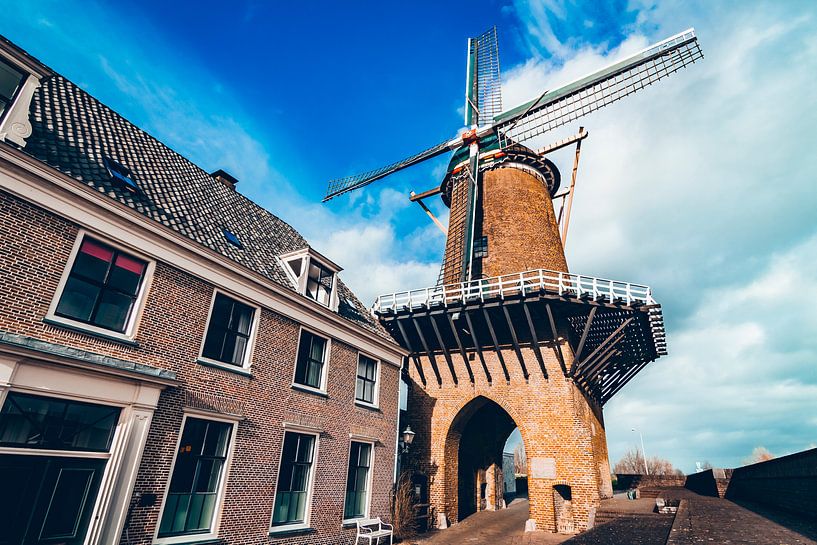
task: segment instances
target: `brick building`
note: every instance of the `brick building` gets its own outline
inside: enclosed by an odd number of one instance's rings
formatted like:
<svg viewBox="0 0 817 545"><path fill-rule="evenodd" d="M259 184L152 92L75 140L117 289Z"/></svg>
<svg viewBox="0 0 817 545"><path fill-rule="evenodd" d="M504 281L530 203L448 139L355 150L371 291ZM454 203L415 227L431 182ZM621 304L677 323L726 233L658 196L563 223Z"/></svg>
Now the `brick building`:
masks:
<svg viewBox="0 0 817 545"><path fill-rule="evenodd" d="M208 174L6 40L0 38L0 483L0 543L133 544L209 542L234 543L346 543L355 517L388 515L397 437L399 365L405 354L337 276L341 267L316 251L290 226L236 192L236 180L223 171Z"/></svg>

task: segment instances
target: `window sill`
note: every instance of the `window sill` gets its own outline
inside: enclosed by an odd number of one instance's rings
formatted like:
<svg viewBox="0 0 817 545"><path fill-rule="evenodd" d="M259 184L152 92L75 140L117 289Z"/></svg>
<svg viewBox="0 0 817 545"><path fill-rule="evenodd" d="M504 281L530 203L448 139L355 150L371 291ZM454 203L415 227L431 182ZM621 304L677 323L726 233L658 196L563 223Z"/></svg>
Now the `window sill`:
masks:
<svg viewBox="0 0 817 545"><path fill-rule="evenodd" d="M381 412L379 405L372 404L359 400L355 400L355 406L361 408L371 411L376 412Z"/></svg>
<svg viewBox="0 0 817 545"><path fill-rule="evenodd" d="M307 386L295 383L294 382L291 386L292 389L300 391L306 393L312 394L320 397L327 398L329 397L327 392L322 390L317 389Z"/></svg>
<svg viewBox="0 0 817 545"><path fill-rule="evenodd" d="M249 369L205 358L200 357L196 359L196 363L205 366L223 370L247 377L253 377L252 373Z"/></svg>
<svg viewBox="0 0 817 545"><path fill-rule="evenodd" d="M188 535L158 538L153 541L154 545L209 545L224 544L223 540L213 535L205 536L198 534L192 534Z"/></svg>
<svg viewBox="0 0 817 545"><path fill-rule="evenodd" d="M367 518L365 517L356 517L358 518L343 519L341 523L343 528L345 529L354 528L357 526L357 521L364 520Z"/></svg>
<svg viewBox="0 0 817 545"><path fill-rule="evenodd" d="M134 347L140 347L139 343L129 336L112 331L107 332L96 327L87 325L76 321L55 316L46 316L43 320L44 323L71 331L80 333L106 340L116 342Z"/></svg>
<svg viewBox="0 0 817 545"><path fill-rule="evenodd" d="M269 536L274 539L302 535L312 534L317 532L316 529L308 526L298 525L291 526L287 525L287 526L274 527L269 529Z"/></svg>

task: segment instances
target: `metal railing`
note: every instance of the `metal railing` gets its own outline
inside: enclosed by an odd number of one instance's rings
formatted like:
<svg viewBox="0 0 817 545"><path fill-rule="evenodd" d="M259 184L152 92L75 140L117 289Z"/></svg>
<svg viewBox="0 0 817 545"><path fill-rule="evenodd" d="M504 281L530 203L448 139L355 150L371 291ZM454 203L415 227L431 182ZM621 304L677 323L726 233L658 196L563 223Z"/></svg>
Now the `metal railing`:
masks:
<svg viewBox="0 0 817 545"><path fill-rule="evenodd" d="M539 269L529 271L453 284L442 285L382 295L378 297L373 307L374 312L393 311L443 305L500 299L543 291L565 296L577 297L630 305L634 303L647 304L656 304L648 286L557 271Z"/></svg>

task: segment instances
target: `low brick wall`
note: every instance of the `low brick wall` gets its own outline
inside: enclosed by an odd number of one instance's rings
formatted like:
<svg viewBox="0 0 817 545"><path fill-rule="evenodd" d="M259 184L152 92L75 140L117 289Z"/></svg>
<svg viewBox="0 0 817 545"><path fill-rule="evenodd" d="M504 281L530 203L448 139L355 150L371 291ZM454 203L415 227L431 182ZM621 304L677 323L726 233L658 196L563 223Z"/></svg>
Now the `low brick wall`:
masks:
<svg viewBox="0 0 817 545"><path fill-rule="evenodd" d="M688 489L702 495L723 498L729 484L732 470L728 469L709 469L704 471L688 475L684 486Z"/></svg>
<svg viewBox="0 0 817 545"><path fill-rule="evenodd" d="M726 493L726 499L751 501L797 513L817 520L817 448L783 457L735 469Z"/></svg>
<svg viewBox="0 0 817 545"><path fill-rule="evenodd" d="M649 488L682 487L684 485L686 477L682 475L653 475L631 474L617 474L617 490L626 490L632 488L644 489Z"/></svg>

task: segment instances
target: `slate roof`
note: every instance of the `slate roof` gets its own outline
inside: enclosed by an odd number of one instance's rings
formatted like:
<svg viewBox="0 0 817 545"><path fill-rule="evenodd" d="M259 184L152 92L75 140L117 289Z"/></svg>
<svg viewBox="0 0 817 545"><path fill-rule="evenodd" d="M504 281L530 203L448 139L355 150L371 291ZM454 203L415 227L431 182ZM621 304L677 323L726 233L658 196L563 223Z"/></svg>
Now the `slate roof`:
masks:
<svg viewBox="0 0 817 545"><path fill-rule="evenodd" d="M32 101L29 115L33 131L22 151L177 232L290 290L294 289L276 256L306 247L309 243L292 226L239 193L227 187L202 169L145 132L62 76L55 74L43 79ZM387 339L392 339L346 285L339 281L339 315ZM141 191L133 193L111 178L102 157L109 157L130 169ZM242 250L226 241L224 228L237 235L243 246Z"/></svg>

